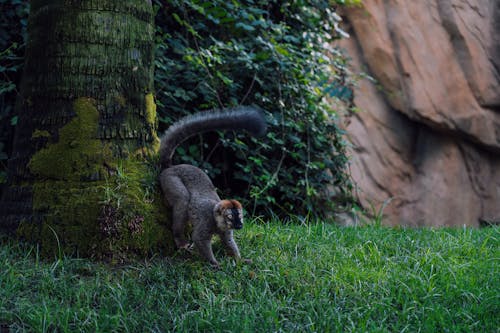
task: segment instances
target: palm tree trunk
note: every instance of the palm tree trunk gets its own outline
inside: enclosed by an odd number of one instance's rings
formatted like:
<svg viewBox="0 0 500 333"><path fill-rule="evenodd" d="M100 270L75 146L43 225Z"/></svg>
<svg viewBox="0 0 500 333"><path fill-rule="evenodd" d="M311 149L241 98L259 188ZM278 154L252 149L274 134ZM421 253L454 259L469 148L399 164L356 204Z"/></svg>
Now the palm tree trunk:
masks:
<svg viewBox="0 0 500 333"><path fill-rule="evenodd" d="M8 164L9 186L4 192L0 206L0 229L41 244L44 253L52 253L57 250L76 251L81 255L113 255L131 250L147 252L159 244L165 244L166 228L157 189L154 185L154 169L149 162L155 155L158 144L155 107L153 96L153 49L154 27L151 1L141 0L126 1L118 0L85 1L63 0L32 0L28 28L28 38L20 99L18 104L19 118L14 144L13 155Z"/></svg>

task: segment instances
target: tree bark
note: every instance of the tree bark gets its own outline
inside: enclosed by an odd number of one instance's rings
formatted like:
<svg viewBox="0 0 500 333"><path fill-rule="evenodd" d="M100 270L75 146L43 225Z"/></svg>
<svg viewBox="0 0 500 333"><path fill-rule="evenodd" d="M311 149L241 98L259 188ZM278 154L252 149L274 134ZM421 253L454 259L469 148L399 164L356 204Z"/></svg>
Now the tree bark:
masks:
<svg viewBox="0 0 500 333"><path fill-rule="evenodd" d="M16 131L13 154L8 164L9 186L4 192L0 206L0 229L41 244L44 254L62 250L69 252L77 251L81 255L114 255L132 251L147 252L167 242L165 220L155 181L154 155L159 143L156 134L156 112L153 97L153 13L151 1L141 0L126 1L118 0L85 1L67 0L32 0L28 28L28 37L20 100L18 104L19 122Z"/></svg>

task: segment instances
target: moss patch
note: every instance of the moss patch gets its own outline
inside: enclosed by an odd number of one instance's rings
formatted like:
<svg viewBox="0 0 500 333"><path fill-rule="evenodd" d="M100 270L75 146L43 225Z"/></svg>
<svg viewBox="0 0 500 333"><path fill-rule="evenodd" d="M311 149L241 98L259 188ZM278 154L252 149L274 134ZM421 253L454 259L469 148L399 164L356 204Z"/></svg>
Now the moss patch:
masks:
<svg viewBox="0 0 500 333"><path fill-rule="evenodd" d="M58 142L49 144L44 148L34 154L29 164L29 169L36 179L33 185L33 208L37 215L43 216L41 223L37 226L23 222L18 229L18 234L23 237L41 243L43 254L72 253L77 252L81 255L111 258L118 261L134 252L142 255L160 250L169 252L173 250L171 236L166 222L168 221L157 184L157 170L154 163L138 156L130 156L126 158L116 158L113 154L110 144L97 139L99 116L94 100L87 98L79 98L74 103L75 116L70 122L60 129Z"/></svg>
<svg viewBox="0 0 500 333"><path fill-rule="evenodd" d="M156 125L157 119L157 114L156 105L154 101L154 97L152 93L148 93L145 98L146 110L146 120L147 122L150 126L152 130L153 141L152 148L155 153L158 153L160 145L160 140L156 132L157 124Z"/></svg>
<svg viewBox="0 0 500 333"><path fill-rule="evenodd" d="M38 129L33 132L32 137L33 139L38 138L50 138L50 133L48 131L44 130L38 130Z"/></svg>
<svg viewBox="0 0 500 333"><path fill-rule="evenodd" d="M45 178L59 180L70 180L77 181L91 178L98 179L103 170L104 166L112 160L112 153L109 146L96 139L99 114L96 108L94 100L87 98L80 98L75 101L74 105L75 117L59 131L59 142L51 144L37 152L30 161L29 166L31 172L39 178Z"/></svg>

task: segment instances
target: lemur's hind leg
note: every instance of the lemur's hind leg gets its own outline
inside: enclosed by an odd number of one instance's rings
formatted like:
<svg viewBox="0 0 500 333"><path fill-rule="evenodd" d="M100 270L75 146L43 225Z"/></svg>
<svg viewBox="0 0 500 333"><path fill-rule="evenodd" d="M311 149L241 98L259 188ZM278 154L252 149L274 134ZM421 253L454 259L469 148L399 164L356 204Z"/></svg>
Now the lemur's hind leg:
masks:
<svg viewBox="0 0 500 333"><path fill-rule="evenodd" d="M172 229L174 240L178 249L189 249L189 243L185 237L185 229L187 222L187 204L178 204L173 207Z"/></svg>
<svg viewBox="0 0 500 333"><path fill-rule="evenodd" d="M219 264L215 258L212 248L211 241L210 239L194 239L194 243L201 256L206 260L214 267L218 268Z"/></svg>
<svg viewBox="0 0 500 333"><path fill-rule="evenodd" d="M214 267L219 267L219 264L216 259L213 253L211 242L212 232L209 227L205 220L202 220L202 217L198 213L200 212L190 211L190 218L193 222L193 228L192 239L194 242L194 244L197 249L202 257L206 260Z"/></svg>
<svg viewBox="0 0 500 333"><path fill-rule="evenodd" d="M179 177L163 172L160 177L160 180L166 201L172 208L172 230L175 243L178 249L189 249L189 243L185 237L185 229L188 222L188 208L190 197L189 193L182 181Z"/></svg>

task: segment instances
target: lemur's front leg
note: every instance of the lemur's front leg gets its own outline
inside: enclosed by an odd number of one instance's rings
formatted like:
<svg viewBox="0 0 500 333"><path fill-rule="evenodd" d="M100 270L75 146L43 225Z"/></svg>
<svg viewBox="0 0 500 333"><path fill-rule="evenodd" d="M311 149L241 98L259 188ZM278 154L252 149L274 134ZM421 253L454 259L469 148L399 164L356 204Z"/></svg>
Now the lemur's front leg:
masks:
<svg viewBox="0 0 500 333"><path fill-rule="evenodd" d="M241 257L238 247L233 237L233 232L232 230L228 230L220 234L220 237L223 244L228 254L236 259L240 259Z"/></svg>
<svg viewBox="0 0 500 333"><path fill-rule="evenodd" d="M241 261L245 263L250 263L253 261L250 259L245 259L247 258L242 259L240 253L239 249L235 241L234 242L233 231L229 230L222 233L220 233L221 240L228 254L229 255L233 257L238 261Z"/></svg>

